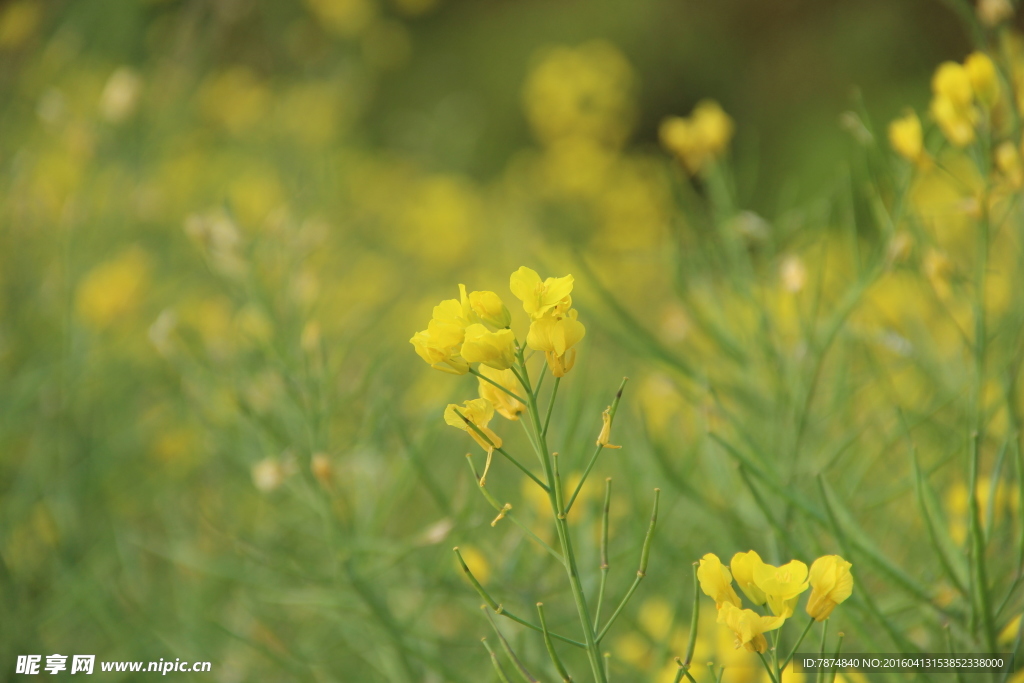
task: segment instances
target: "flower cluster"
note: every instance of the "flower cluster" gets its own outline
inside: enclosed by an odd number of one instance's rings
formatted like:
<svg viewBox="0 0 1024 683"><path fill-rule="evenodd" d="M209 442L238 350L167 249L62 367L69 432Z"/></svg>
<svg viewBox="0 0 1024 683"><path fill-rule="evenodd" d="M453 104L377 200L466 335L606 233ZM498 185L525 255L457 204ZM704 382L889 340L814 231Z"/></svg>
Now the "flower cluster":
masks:
<svg viewBox="0 0 1024 683"><path fill-rule="evenodd" d="M768 649L764 633L781 627L786 620L793 615L800 595L810 587L811 593L806 606L807 613L817 622L827 619L836 605L847 599L852 593L853 579L850 569L852 565L836 554L818 558L809 568L802 562L794 559L779 568L765 563L755 551L734 554L729 567L725 566L716 555L709 553L700 560L697 574L701 590L715 601L718 612L718 621L732 629L736 636L736 647L763 654ZM744 609L740 598L733 587L733 579L747 598L757 607L767 606L771 614L761 614L751 609Z"/></svg>
<svg viewBox="0 0 1024 683"><path fill-rule="evenodd" d="M499 296L491 291L468 291L460 284L460 298L445 300L435 306L426 330L417 332L410 340L419 356L433 368L456 375L471 373L478 377L480 398L467 401L461 406L450 404L445 411L446 423L468 432L487 452L501 447L502 439L487 427L495 412L510 420L515 420L526 407L520 399L524 392L515 363L526 364L523 350L511 328L511 314ZM536 271L522 266L510 276L510 291L520 300L531 321L526 340L528 348L544 353L548 367L554 377L561 378L573 368L576 356L575 345L584 337L586 330L572 306L571 295L574 281L572 275L542 280Z"/></svg>
<svg viewBox="0 0 1024 683"><path fill-rule="evenodd" d="M677 156L689 172L695 175L710 162L719 157L726 149L733 135L734 127L733 121L722 109L718 103L712 100L703 100L697 104L690 117L669 117L662 122L659 132L662 144Z"/></svg>

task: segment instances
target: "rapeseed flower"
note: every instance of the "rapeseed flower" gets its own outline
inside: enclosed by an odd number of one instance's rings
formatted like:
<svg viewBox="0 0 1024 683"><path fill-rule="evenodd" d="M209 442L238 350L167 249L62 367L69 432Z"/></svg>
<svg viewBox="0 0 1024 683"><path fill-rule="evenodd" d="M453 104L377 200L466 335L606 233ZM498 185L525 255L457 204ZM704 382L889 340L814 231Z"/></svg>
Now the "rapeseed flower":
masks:
<svg viewBox="0 0 1024 683"><path fill-rule="evenodd" d="M974 52L967 57L964 63L964 68L968 76L973 91L979 102L988 107L992 107L999 99L999 80L996 68L990 57L982 52Z"/></svg>
<svg viewBox="0 0 1024 683"><path fill-rule="evenodd" d="M808 614L817 621L822 621L828 618L836 605L844 601L851 595L854 582L850 569L852 564L837 555L829 555L818 558L811 566L809 576L809 582L812 590L806 608Z"/></svg>
<svg viewBox="0 0 1024 683"><path fill-rule="evenodd" d="M735 646L738 650L741 646L751 652L765 653L767 649L767 642L763 634L768 631L779 628L785 622L785 616L763 616L749 609L742 609L727 601L719 609L717 619L718 623L727 625L734 633L736 637Z"/></svg>
<svg viewBox="0 0 1024 683"><path fill-rule="evenodd" d="M756 605L764 605L767 600L764 591L757 587L754 578L754 569L765 564L755 550L751 550L745 553L736 553L731 560L730 567L737 584L746 596Z"/></svg>
<svg viewBox="0 0 1024 683"><path fill-rule="evenodd" d="M798 560L792 560L788 563L779 567L763 563L753 565L753 577L756 587L765 593L767 603L774 614L786 618L793 614L795 606L800 594L808 589L808 569L806 565Z"/></svg>
<svg viewBox="0 0 1024 683"><path fill-rule="evenodd" d="M622 447L618 445L613 445L609 443L610 437L611 421L611 408L609 405L602 413L602 428L597 439L596 444L605 448L615 449L619 449Z"/></svg>
<svg viewBox="0 0 1024 683"><path fill-rule="evenodd" d="M467 432L483 448L490 453L495 449L502 447L502 439L487 426L494 414L495 410L494 405L486 399L480 398L468 400L461 406L454 404L449 404L444 413L444 419L447 424Z"/></svg>
<svg viewBox="0 0 1024 683"><path fill-rule="evenodd" d="M561 378L571 370L575 362L576 350L572 347L584 337L586 329L577 319L577 310L568 310L564 316L549 315L532 321L526 342L530 348L544 352L549 367L554 377Z"/></svg>
<svg viewBox="0 0 1024 683"><path fill-rule="evenodd" d="M724 566L716 555L708 552L699 562L697 577L702 591L716 602L716 606L719 610L728 603L739 609L742 603L732 586L732 576L728 568Z"/></svg>
<svg viewBox="0 0 1024 683"><path fill-rule="evenodd" d="M466 327L464 334L464 342L462 348L462 357L469 363L477 362L498 370L505 370L511 367L515 358L515 337L510 329L502 329L492 333L482 324L476 323Z"/></svg>
<svg viewBox="0 0 1024 683"><path fill-rule="evenodd" d="M718 103L712 100L702 100L694 109L690 117L669 117L662 122L659 131L659 136L664 147L675 154L690 173L695 175L710 162L717 158L726 150L734 132L734 124L731 118L723 111Z"/></svg>
<svg viewBox="0 0 1024 683"><path fill-rule="evenodd" d="M571 293L574 281L573 276L569 275L559 278L550 277L542 281L536 271L524 266L513 273L510 278L510 288L513 294L522 301L525 312L530 315L532 319L536 320L555 308L568 309L571 304Z"/></svg>
<svg viewBox="0 0 1024 683"><path fill-rule="evenodd" d="M923 136L921 121L913 111L908 111L903 117L893 120L890 124L888 130L889 141L893 149L899 154L913 163L919 163L924 159Z"/></svg>
<svg viewBox="0 0 1024 683"><path fill-rule="evenodd" d="M509 420L519 420L518 415L526 409L525 405L483 378L486 378L500 385L509 391L521 396L522 390L520 383L511 369L498 370L485 365L479 367L479 372L482 377L478 379L480 397L489 401L493 404L496 412Z"/></svg>

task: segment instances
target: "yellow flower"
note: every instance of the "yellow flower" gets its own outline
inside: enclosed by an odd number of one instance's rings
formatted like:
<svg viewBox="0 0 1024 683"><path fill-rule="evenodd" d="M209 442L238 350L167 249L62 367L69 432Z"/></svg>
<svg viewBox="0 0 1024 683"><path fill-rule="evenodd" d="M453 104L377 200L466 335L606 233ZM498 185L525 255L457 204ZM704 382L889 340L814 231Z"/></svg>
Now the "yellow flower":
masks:
<svg viewBox="0 0 1024 683"><path fill-rule="evenodd" d="M88 272L78 286L76 293L76 312L85 322L98 329L107 327L129 315L139 307L149 276L149 259L144 251L137 247L131 247L115 257L98 265Z"/></svg>
<svg viewBox="0 0 1024 683"><path fill-rule="evenodd" d="M736 648L744 647L747 651L762 653L767 651L767 642L763 634L768 631L779 628L785 622L785 617L779 616L762 616L749 609L741 609L737 606L727 602L722 605L718 613L717 622L725 625L734 631L736 638Z"/></svg>
<svg viewBox="0 0 1024 683"><path fill-rule="evenodd" d="M806 607L807 613L817 621L822 621L828 618L836 605L847 599L852 593L854 581L850 569L852 564L837 555L829 555L818 558L812 565L810 569L809 580L812 590Z"/></svg>
<svg viewBox="0 0 1024 683"><path fill-rule="evenodd" d="M716 601L716 607L720 609L726 604L730 604L738 608L742 603L732 586L732 577L728 568L724 566L716 555L709 553L700 559L697 575L702 591Z"/></svg>
<svg viewBox="0 0 1024 683"><path fill-rule="evenodd" d="M522 301L524 310L534 319L540 318L560 304L566 309L571 305L570 295L573 287L574 279L571 274L560 278L548 278L542 282L535 270L522 266L510 276L510 288L513 294Z"/></svg>
<svg viewBox="0 0 1024 683"><path fill-rule="evenodd" d="M935 95L949 100L957 107L963 108L971 105L974 97L974 90L968 70L963 66L955 62L947 61L938 66L932 80L932 88Z"/></svg>
<svg viewBox="0 0 1024 683"><path fill-rule="evenodd" d="M511 322L510 312L497 294L490 291L473 291L468 297L471 310L482 322L497 328L507 328Z"/></svg>
<svg viewBox="0 0 1024 683"><path fill-rule="evenodd" d="M490 332L483 324L471 324L465 330L465 336L462 348L462 356L468 363L478 362L499 370L504 370L511 367L515 358L514 335L510 329L501 329L495 332Z"/></svg>
<svg viewBox="0 0 1024 683"><path fill-rule="evenodd" d="M609 444L611 423L611 417L610 413L611 409L609 405L602 413L602 428L596 441L596 445L611 449L620 449L622 446Z"/></svg>
<svg viewBox="0 0 1024 683"><path fill-rule="evenodd" d="M491 402L498 413L509 420L518 420L518 413L525 411L525 405L513 398L484 379L478 379L480 397ZM480 374L516 394L522 395L521 385L511 369L498 370L482 364L479 369Z"/></svg>
<svg viewBox="0 0 1024 683"><path fill-rule="evenodd" d="M489 452L496 448L500 448L503 440L487 426L494 414L494 405L486 399L479 398L466 401L463 405L449 404L444 412L444 419L447 424L467 432L484 449ZM469 425L471 422L478 430L472 429Z"/></svg>
<svg viewBox="0 0 1024 683"><path fill-rule="evenodd" d="M959 108L952 100L946 97L937 97L932 100L930 112L942 130L949 142L958 147L965 147L973 142L975 138L974 124L977 116L971 107Z"/></svg>
<svg viewBox="0 0 1024 683"><path fill-rule="evenodd" d="M764 605L767 600L765 593L754 583L754 568L764 564L758 553L753 550L743 553L736 553L731 560L730 567L738 586L748 598L756 605Z"/></svg>
<svg viewBox="0 0 1024 683"><path fill-rule="evenodd" d="M417 332L410 340L419 356L434 368L452 374L461 375L469 372L469 363L460 356L460 349L465 336L465 330L469 323L467 316L468 302L465 307L459 300L450 299L440 302L433 310L432 318L426 330Z"/></svg>
<svg viewBox="0 0 1024 683"><path fill-rule="evenodd" d="M792 560L779 568L763 563L753 567L753 576L755 585L764 592L769 606L774 614L787 618L793 614L798 596L808 589L808 568L804 563L797 560Z"/></svg>
<svg viewBox="0 0 1024 683"><path fill-rule="evenodd" d="M903 117L894 120L890 123L888 131L890 144L897 153L912 162L917 162L922 158L923 146L923 136L921 122L914 111L908 111Z"/></svg>
<svg viewBox="0 0 1024 683"><path fill-rule="evenodd" d="M659 136L664 147L677 155L689 172L694 175L709 162L722 154L728 146L734 131L733 120L723 111L718 103L712 100L702 100L695 108L690 117L669 117L662 122L659 131Z"/></svg>
<svg viewBox="0 0 1024 683"><path fill-rule="evenodd" d="M562 377L574 366L576 351L572 347L584 337L586 331L584 326L577 321L577 311L570 309L564 317L546 316L533 321L527 337L527 343L530 348L545 352L548 365L554 377Z"/></svg>
<svg viewBox="0 0 1024 683"><path fill-rule="evenodd" d="M995 65L987 55L981 52L974 52L968 56L964 63L964 67L968 75L974 93L979 101L986 106L990 107L995 104L999 96L999 81Z"/></svg>

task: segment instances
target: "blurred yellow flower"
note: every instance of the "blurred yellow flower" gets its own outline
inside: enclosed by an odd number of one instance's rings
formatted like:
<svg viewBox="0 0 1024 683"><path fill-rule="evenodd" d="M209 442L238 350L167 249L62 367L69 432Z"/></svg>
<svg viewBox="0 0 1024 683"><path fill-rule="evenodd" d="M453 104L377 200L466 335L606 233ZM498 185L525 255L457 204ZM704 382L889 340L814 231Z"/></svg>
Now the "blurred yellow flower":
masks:
<svg viewBox="0 0 1024 683"><path fill-rule="evenodd" d="M978 17L984 26L993 27L1014 16L1014 10L1009 0L978 0L976 10Z"/></svg>
<svg viewBox="0 0 1024 683"><path fill-rule="evenodd" d="M98 265L88 272L78 286L76 294L76 311L85 322L96 328L108 327L118 319L134 311L139 303L148 278L149 265L146 253L140 247L131 247L112 259Z"/></svg>
<svg viewBox="0 0 1024 683"><path fill-rule="evenodd" d="M734 132L734 124L731 118L723 111L718 103L712 100L704 100L698 103L689 117L670 117L664 120L659 129L659 136L665 148L677 155L689 172L694 175L726 150Z"/></svg>
<svg viewBox="0 0 1024 683"><path fill-rule="evenodd" d="M468 400L461 406L454 404L449 404L444 413L444 419L447 424L467 432L485 450L489 452L502 446L502 439L487 426L494 414L495 410L491 402L482 398ZM470 427L470 422L478 429L474 430Z"/></svg>
<svg viewBox="0 0 1024 683"><path fill-rule="evenodd" d="M989 56L982 52L972 52L965 61L964 67L970 81L973 91L979 102L988 107L992 107L997 101L999 97L999 79L995 65Z"/></svg>
<svg viewBox="0 0 1024 683"><path fill-rule="evenodd" d="M321 25L328 31L342 37L351 38L359 35L367 29L376 17L377 11L375 3L371 0L306 0L307 6L320 21Z"/></svg>
<svg viewBox="0 0 1024 683"><path fill-rule="evenodd" d="M933 75L932 84L932 89L935 96L948 99L956 107L968 107L973 103L974 91L968 70L962 65L952 61L941 63Z"/></svg>
<svg viewBox="0 0 1024 683"><path fill-rule="evenodd" d="M889 141L894 150L909 161L916 163L922 159L923 149L923 139L922 126L920 120L915 112L909 109L903 117L893 120L890 124L888 130Z"/></svg>
<svg viewBox="0 0 1024 683"><path fill-rule="evenodd" d="M471 324L465 330L465 336L461 353L463 358L469 363L480 363L498 370L505 370L511 367L515 358L514 335L510 329L501 329L495 332L490 332L483 324Z"/></svg>
<svg viewBox="0 0 1024 683"><path fill-rule="evenodd" d="M631 94L634 79L631 67L618 49L606 42L594 41L576 48L558 47L548 50L528 76L524 91L526 114L533 129L542 142L549 144L563 137L583 136L615 148L624 142L630 130L634 116Z"/></svg>
<svg viewBox="0 0 1024 683"><path fill-rule="evenodd" d="M738 650L741 646L751 652L764 653L767 649L767 642L763 634L768 631L779 628L785 622L785 616L762 616L749 609L742 609L730 602L725 602L720 607L717 619L718 623L728 626L734 633L736 638L735 646Z"/></svg>
<svg viewBox="0 0 1024 683"><path fill-rule="evenodd" d="M764 564L758 553L753 550L743 553L736 553L731 560L730 567L737 584L746 596L756 605L760 606L765 604L767 600L765 593L756 584L754 580L754 569Z"/></svg>
<svg viewBox="0 0 1024 683"><path fill-rule="evenodd" d="M732 586L732 577L728 568L724 566L716 555L708 552L699 562L697 574L701 589L705 594L715 600L717 608L721 609L726 604L730 604L738 608L742 603Z"/></svg>
<svg viewBox="0 0 1024 683"><path fill-rule="evenodd" d="M818 622L828 618L836 605L846 600L852 593L854 582L850 569L853 565L837 555L827 555L819 558L812 563L809 574L809 582L812 590L806 606L807 613Z"/></svg>
<svg viewBox="0 0 1024 683"><path fill-rule="evenodd" d="M563 316L550 315L534 320L531 324L527 339L529 347L536 350L544 351L548 365L554 377L562 377L571 370L575 362L576 350L572 347L584 337L586 330L582 323L577 322L577 310L571 309Z"/></svg>
<svg viewBox="0 0 1024 683"><path fill-rule="evenodd" d="M35 31L41 18L41 8L40 3L30 0L17 0L8 4L0 13L0 48L7 49L17 48L29 39Z"/></svg>
<svg viewBox="0 0 1024 683"><path fill-rule="evenodd" d="M509 420L518 420L518 414L525 410L526 406L522 403L484 379L478 378L478 388L480 397L491 402L498 413ZM514 393L521 396L522 390L520 383L511 369L498 370L482 364L479 368L480 374Z"/></svg>
<svg viewBox="0 0 1024 683"><path fill-rule="evenodd" d="M571 304L571 295L575 278L571 275L558 278L550 277L542 282L537 272L527 267L522 266L510 276L510 288L513 294L522 301L525 312L535 319L540 318L553 309L558 308L568 308Z"/></svg>
<svg viewBox="0 0 1024 683"><path fill-rule="evenodd" d="M793 614L798 597L808 588L808 568L802 561L792 560L787 564L777 567L764 563L753 566L754 583L760 590L764 592L769 606L773 613L786 619Z"/></svg>

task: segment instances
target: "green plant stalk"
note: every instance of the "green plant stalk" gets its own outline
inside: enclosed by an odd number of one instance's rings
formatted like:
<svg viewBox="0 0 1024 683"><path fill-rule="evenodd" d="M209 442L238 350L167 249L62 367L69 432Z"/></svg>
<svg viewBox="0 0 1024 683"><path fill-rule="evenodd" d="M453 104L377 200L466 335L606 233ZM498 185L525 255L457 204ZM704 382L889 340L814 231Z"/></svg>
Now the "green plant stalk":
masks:
<svg viewBox="0 0 1024 683"><path fill-rule="evenodd" d="M489 607L496 613L540 633L543 633L543 629L523 619L508 611L500 604L493 599L472 573L462 557L457 546L454 551L466 576L485 603ZM555 633L550 633L551 637L573 645L582 649L586 647L583 643L560 635Z"/></svg>
<svg viewBox="0 0 1024 683"><path fill-rule="evenodd" d="M455 411L464 422L471 429L489 444L496 451L501 454L529 477L539 486L547 491L548 487L528 469L501 447L496 447L489 437L476 425L462 414L457 408Z"/></svg>
<svg viewBox="0 0 1024 683"><path fill-rule="evenodd" d="M558 390L560 384L561 378L555 378L553 387L546 414L542 431L542 436L546 438Z"/></svg>
<svg viewBox="0 0 1024 683"><path fill-rule="evenodd" d="M654 488L655 497L652 515L642 548L640 563L636 577L622 600L605 625L597 636L598 644L602 640L616 619L625 607L641 582L646 575L650 551L657 520L660 495L660 489Z"/></svg>
<svg viewBox="0 0 1024 683"><path fill-rule="evenodd" d="M550 633L548 630L543 608L543 603L537 602L537 608L542 629L546 648L553 663L561 678L564 683L572 683L571 677L567 672L563 664L558 656L553 644Z"/></svg>
<svg viewBox="0 0 1024 683"><path fill-rule="evenodd" d="M567 515L580 492L586 480L594 466L601 452L604 448L603 444L597 443L596 448L582 476L567 505L564 510ZM614 424L614 418L618 408L626 382L628 381L628 377L624 377L609 409L609 416L610 426Z"/></svg>
<svg viewBox="0 0 1024 683"><path fill-rule="evenodd" d="M840 631L837 635L837 642L836 649L833 655L833 659L838 659L841 652L842 645L844 637L844 633ZM837 673L837 667L833 666L831 673L831 677L829 683L834 683Z"/></svg>
<svg viewBox="0 0 1024 683"><path fill-rule="evenodd" d="M780 671L785 670L792 661L798 648L816 621L812 616L798 639L791 649L782 666Z"/></svg>
<svg viewBox="0 0 1024 683"><path fill-rule="evenodd" d="M696 561L693 565L694 570L693 589L693 605L691 617L689 638L685 657L681 665L688 670L693 658L697 636L699 620L699 600L700 593L697 572L699 565Z"/></svg>
<svg viewBox="0 0 1024 683"><path fill-rule="evenodd" d="M987 187L981 198L982 215L978 225L975 282L975 328L974 332L975 400L973 419L975 424L971 444L969 468L969 497L972 583L976 593L972 603L976 607L981 623L985 645L989 652L996 652L996 637L991 608L985 558L985 542L981 525L980 511L976 492L983 430L983 399L987 345L987 325L985 309L985 288L989 246L988 192Z"/></svg>
<svg viewBox="0 0 1024 683"><path fill-rule="evenodd" d="M595 608L594 621L595 632L599 626L600 614L604 599L607 577L609 569L608 552L609 530L609 520L611 489L612 480L609 476L606 480L605 494L602 512L602 519L600 549L600 579L598 596Z"/></svg>
<svg viewBox="0 0 1024 683"><path fill-rule="evenodd" d="M481 641L488 652L494 669L501 683L510 683L510 682L500 664L496 654L488 643L486 638L482 638Z"/></svg>
<svg viewBox="0 0 1024 683"><path fill-rule="evenodd" d="M763 653L757 652L758 656L765 668L768 673L772 683L779 683L778 679L775 672L773 668L765 658ZM712 674L714 677L714 671L713 666L709 662L709 666L712 670Z"/></svg>
<svg viewBox="0 0 1024 683"><path fill-rule="evenodd" d="M520 676L527 683L539 683L535 677L527 670L513 650L501 632L486 606L483 606L483 610L487 618L498 637L504 651Z"/></svg>
<svg viewBox="0 0 1024 683"><path fill-rule="evenodd" d="M946 624L944 628L946 632L947 645L950 655L955 655L956 653L954 646L950 625ZM960 673L959 668L956 672L956 676L958 683L964 683L961 672Z"/></svg>
<svg viewBox="0 0 1024 683"><path fill-rule="evenodd" d="M822 625L821 641L819 651L819 658L824 658L827 640L828 625L829 621L827 618ZM822 682L824 678L823 671L819 669L815 678L818 683Z"/></svg>
<svg viewBox="0 0 1024 683"><path fill-rule="evenodd" d="M517 345L517 353L521 375L517 374L528 396L528 409L537 439L535 443L538 456L544 465L548 481L547 491L563 556L566 560L565 566L574 600L584 633L584 639L592 672L597 683L608 683L599 650L599 643L596 639L579 572L561 501L562 492L554 485L554 472L539 414L536 395L531 386L522 347Z"/></svg>

